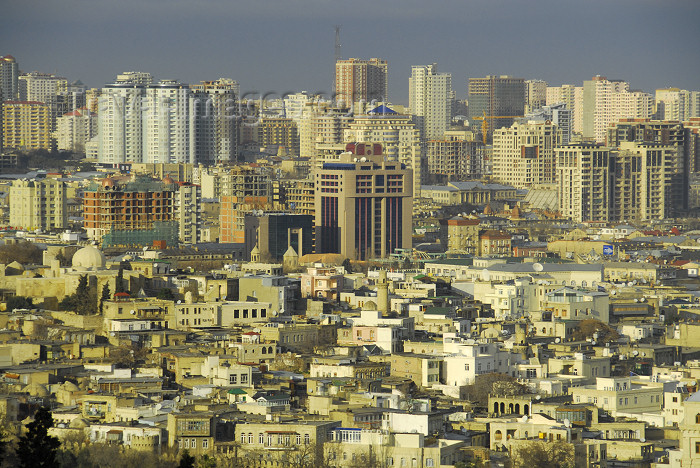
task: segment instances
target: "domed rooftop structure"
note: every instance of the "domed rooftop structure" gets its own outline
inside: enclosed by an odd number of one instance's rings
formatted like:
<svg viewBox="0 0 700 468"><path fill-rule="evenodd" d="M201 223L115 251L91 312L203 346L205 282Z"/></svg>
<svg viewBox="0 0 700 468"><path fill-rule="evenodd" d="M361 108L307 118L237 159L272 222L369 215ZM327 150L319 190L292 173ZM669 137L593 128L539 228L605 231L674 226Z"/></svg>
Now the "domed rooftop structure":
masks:
<svg viewBox="0 0 700 468"><path fill-rule="evenodd" d="M99 269L104 268L106 262L104 254L96 246L86 246L75 253L72 259L72 264L73 268L88 269Z"/></svg>
<svg viewBox="0 0 700 468"><path fill-rule="evenodd" d="M69 381L65 381L61 386L62 389L69 392L79 392L80 388L74 383Z"/></svg>
<svg viewBox="0 0 700 468"><path fill-rule="evenodd" d="M370 301L365 302L362 308L364 310L368 310L370 311L377 310L377 306L375 302L370 300Z"/></svg>
<svg viewBox="0 0 700 468"><path fill-rule="evenodd" d="M30 396L37 397L46 397L50 395L49 391L43 385L36 383L32 383L23 388L23 393L29 393Z"/></svg>
<svg viewBox="0 0 700 468"><path fill-rule="evenodd" d="M69 428L78 429L83 429L89 426L90 425L88 421L82 418L79 417L74 419L69 423Z"/></svg>
<svg viewBox="0 0 700 468"><path fill-rule="evenodd" d="M499 338L500 335L498 331L494 328L485 328L481 333L481 338L488 339L495 339Z"/></svg>
<svg viewBox="0 0 700 468"><path fill-rule="evenodd" d="M107 188L113 188L116 184L115 180L113 178L110 177L103 179L101 182L102 187Z"/></svg>
<svg viewBox="0 0 700 468"><path fill-rule="evenodd" d="M162 179L162 182L165 184L175 184L175 182L169 175Z"/></svg>

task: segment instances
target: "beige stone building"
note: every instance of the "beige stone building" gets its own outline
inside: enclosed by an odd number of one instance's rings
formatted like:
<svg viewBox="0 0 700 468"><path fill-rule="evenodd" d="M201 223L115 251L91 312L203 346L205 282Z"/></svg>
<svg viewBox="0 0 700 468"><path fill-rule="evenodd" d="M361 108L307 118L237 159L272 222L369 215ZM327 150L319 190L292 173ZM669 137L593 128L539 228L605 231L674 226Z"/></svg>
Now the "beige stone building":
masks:
<svg viewBox="0 0 700 468"><path fill-rule="evenodd" d="M511 185L520 189L529 188L534 185L552 183L556 181L554 148L559 144L560 136L555 125L544 122L529 122L523 123L517 122L508 128L501 128L494 131L493 140L493 178L501 183Z"/></svg>
<svg viewBox="0 0 700 468"><path fill-rule="evenodd" d="M14 180L10 189L10 226L30 230L38 229L45 230L64 229L67 225L67 205L66 188L63 181L52 179L36 179L32 180Z"/></svg>

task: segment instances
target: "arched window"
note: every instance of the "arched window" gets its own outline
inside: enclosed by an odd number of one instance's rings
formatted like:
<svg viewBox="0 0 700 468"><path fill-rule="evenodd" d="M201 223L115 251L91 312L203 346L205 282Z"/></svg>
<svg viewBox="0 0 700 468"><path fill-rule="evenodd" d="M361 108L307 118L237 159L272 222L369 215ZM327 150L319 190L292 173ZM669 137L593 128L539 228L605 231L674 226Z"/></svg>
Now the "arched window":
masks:
<svg viewBox="0 0 700 468"><path fill-rule="evenodd" d="M494 438L497 442L498 441L502 440L502 432L500 430L496 430L494 434Z"/></svg>
<svg viewBox="0 0 700 468"><path fill-rule="evenodd" d="M499 407L497 402L495 402L494 405L494 413L498 413Z"/></svg>
<svg viewBox="0 0 700 468"><path fill-rule="evenodd" d="M696 424L700 424L700 413L699 413L697 414L696 415Z"/></svg>

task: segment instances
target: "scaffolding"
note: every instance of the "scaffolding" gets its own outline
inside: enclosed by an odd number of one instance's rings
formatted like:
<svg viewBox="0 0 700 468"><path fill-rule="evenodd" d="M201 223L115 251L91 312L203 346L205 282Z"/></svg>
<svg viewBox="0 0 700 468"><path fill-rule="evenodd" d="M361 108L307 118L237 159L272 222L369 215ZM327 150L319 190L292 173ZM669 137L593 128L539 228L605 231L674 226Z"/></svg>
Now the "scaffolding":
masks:
<svg viewBox="0 0 700 468"><path fill-rule="evenodd" d="M102 244L103 247L137 247L152 246L155 241L165 241L167 246L174 246L178 245L179 225L177 221L158 221L153 223L152 229L123 229L113 228L103 237Z"/></svg>

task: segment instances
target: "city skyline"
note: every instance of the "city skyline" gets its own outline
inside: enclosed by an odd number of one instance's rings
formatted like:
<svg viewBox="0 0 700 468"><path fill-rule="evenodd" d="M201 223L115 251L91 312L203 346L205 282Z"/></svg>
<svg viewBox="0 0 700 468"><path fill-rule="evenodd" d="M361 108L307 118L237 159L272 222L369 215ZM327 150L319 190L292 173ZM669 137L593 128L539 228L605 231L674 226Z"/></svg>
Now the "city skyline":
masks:
<svg viewBox="0 0 700 468"><path fill-rule="evenodd" d="M253 4L212 0L205 3L167 2L100 4L71 0L60 5L42 1L37 3L9 2L0 21L5 54L15 55L22 71L54 72L96 88L113 81L117 74L129 70L149 71L158 79L176 79L186 84L228 76L241 82L241 92L330 92L333 80L334 24L341 24L342 58L383 58L389 62L389 101L408 105L408 80L413 65L439 64L440 70L453 75L453 87L458 98L466 98L467 78L507 74L528 79L541 79L553 84L579 84L597 74L630 82L631 88L653 93L654 89L669 87L700 90L700 62L693 59L692 45L700 36L695 23L700 16L700 4L690 1L661 2L624 0L612 3L597 0L583 3L543 1L534 4L509 1L444 2L438 8L417 2L384 2L380 5L360 0L349 5L308 0L301 3L267 2L265 12ZM662 36L650 31L664 31Z"/></svg>

